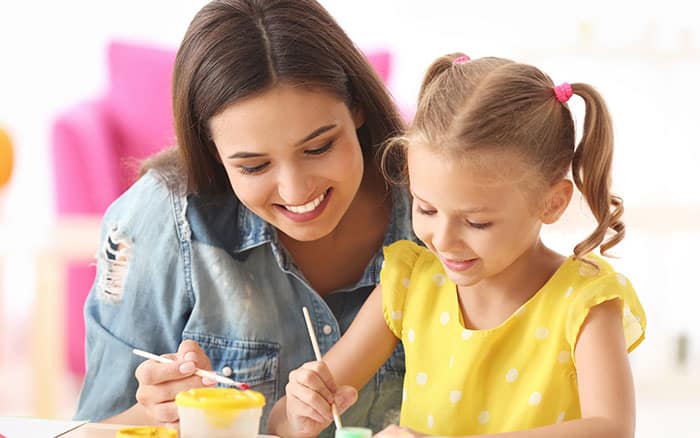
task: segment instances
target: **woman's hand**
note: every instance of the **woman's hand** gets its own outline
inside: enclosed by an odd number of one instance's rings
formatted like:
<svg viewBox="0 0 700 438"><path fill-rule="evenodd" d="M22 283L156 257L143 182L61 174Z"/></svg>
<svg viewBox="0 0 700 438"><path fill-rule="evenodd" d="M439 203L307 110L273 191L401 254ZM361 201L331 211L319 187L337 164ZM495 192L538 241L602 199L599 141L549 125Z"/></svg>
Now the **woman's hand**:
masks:
<svg viewBox="0 0 700 438"><path fill-rule="evenodd" d="M379 433L374 435L374 437L381 438L414 438L425 437L426 435L421 434L414 431L413 430L395 425L390 425Z"/></svg>
<svg viewBox="0 0 700 438"><path fill-rule="evenodd" d="M153 423L163 424L172 426L179 421L177 407L174 401L176 394L182 391L203 386L212 386L217 383L210 379L199 377L194 374L196 368L210 370L211 366L209 358L197 343L191 340L185 340L180 345L176 354L168 354L164 356L174 360L175 362L167 364L157 362L153 360L146 360L137 367L135 374L139 384L136 394L137 400Z"/></svg>
<svg viewBox="0 0 700 438"><path fill-rule="evenodd" d="M340 415L357 401L358 394L356 389L351 386L337 386L330 371L323 361L307 362L301 367L291 372L289 376L289 381L286 387L286 415L288 429L296 436L304 437L315 436L325 429L333 420L331 404L335 403Z"/></svg>

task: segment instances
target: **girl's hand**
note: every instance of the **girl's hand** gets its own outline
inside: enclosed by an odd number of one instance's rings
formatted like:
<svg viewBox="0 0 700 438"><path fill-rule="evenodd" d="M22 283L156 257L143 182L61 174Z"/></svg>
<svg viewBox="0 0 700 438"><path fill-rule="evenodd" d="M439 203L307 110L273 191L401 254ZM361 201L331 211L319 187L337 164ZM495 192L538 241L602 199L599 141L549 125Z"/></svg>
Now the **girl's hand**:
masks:
<svg viewBox="0 0 700 438"><path fill-rule="evenodd" d="M153 360L146 360L137 367L135 374L139 384L136 394L137 401L144 409L148 417L154 423L167 425L172 427L180 420L174 400L177 393L181 391L204 386L214 386L217 382L194 375L195 368L210 370L211 366L209 359L199 345L191 340L185 340L180 345L176 354L163 355L175 361L175 362L167 364L157 362Z"/></svg>
<svg viewBox="0 0 700 438"><path fill-rule="evenodd" d="M325 429L333 420L331 404L335 403L340 415L356 402L358 395L357 390L351 386L343 386L337 387L330 371L323 361L307 362L301 367L291 372L289 376L289 381L286 387L286 414L289 430L293 432L294 436L306 437L315 436Z"/></svg>
<svg viewBox="0 0 700 438"><path fill-rule="evenodd" d="M410 429L402 427L395 425L390 425L379 433L374 435L374 437L385 438L414 438L425 437L426 435L421 434Z"/></svg>

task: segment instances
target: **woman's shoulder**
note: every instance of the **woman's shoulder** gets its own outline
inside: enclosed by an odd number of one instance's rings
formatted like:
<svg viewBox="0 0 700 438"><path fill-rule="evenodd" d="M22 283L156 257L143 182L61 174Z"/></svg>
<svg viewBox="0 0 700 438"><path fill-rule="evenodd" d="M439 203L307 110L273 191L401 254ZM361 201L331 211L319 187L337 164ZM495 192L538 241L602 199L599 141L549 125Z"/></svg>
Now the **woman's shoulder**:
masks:
<svg viewBox="0 0 700 438"><path fill-rule="evenodd" d="M179 196L184 198L184 191L180 192L177 187L173 186L171 182L167 180L155 169L151 169L142 175L121 195L108 207L106 215L108 216L116 214L123 216L125 215L130 216L146 217L161 216L164 211L170 210L173 198Z"/></svg>

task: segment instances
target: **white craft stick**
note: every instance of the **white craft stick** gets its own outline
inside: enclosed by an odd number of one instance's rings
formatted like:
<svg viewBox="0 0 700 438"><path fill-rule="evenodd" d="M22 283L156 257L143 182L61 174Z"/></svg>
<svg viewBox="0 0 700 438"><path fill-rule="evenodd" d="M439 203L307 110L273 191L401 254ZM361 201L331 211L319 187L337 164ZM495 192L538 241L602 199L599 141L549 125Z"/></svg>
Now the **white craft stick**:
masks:
<svg viewBox="0 0 700 438"><path fill-rule="evenodd" d="M310 339L311 339L312 345L317 361L322 361L322 357L320 351L314 329L313 328L308 309L304 306L302 309L307 327ZM338 430L342 428L341 420L336 407L335 403L332 403L331 406L332 411L336 428Z"/></svg>
<svg viewBox="0 0 700 438"><path fill-rule="evenodd" d="M195 375L202 377L206 377L225 385L233 386L243 390L250 389L247 384L235 381L231 379L220 375L212 371L196 368ZM156 355L139 349L133 349L132 352L136 355L162 363L173 363L174 360L161 356Z"/></svg>

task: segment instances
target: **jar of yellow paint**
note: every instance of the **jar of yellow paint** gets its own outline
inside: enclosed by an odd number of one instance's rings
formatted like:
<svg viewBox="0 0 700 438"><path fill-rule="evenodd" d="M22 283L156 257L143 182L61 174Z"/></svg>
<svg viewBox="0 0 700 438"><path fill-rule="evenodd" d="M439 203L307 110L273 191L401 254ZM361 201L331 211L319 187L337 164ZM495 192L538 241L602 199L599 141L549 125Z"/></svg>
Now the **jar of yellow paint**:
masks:
<svg viewBox="0 0 700 438"><path fill-rule="evenodd" d="M265 401L263 394L250 390L241 391L233 388L197 388L178 393L175 400L178 407L181 438L257 438L262 412Z"/></svg>
<svg viewBox="0 0 700 438"><path fill-rule="evenodd" d="M146 426L141 427L135 427L123 428L117 431L116 438L177 438L178 434L176 430L164 427Z"/></svg>

